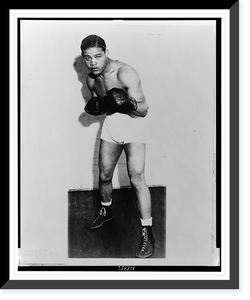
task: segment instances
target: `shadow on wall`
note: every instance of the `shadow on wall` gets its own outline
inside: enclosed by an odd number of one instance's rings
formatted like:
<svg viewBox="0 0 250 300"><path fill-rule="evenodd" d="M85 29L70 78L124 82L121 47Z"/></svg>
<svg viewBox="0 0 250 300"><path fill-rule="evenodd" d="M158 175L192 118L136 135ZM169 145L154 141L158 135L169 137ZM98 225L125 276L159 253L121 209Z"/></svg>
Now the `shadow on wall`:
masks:
<svg viewBox="0 0 250 300"><path fill-rule="evenodd" d="M92 168L93 178L93 187L98 186L99 176L99 172L97 172L97 167L98 161L96 158L97 153L99 153L99 148L102 125L106 115L97 116L93 116L89 114L84 111L79 115L78 120L83 127L87 127L94 123L99 123L99 125L96 136L94 148ZM85 100L84 106L91 97L91 94L87 86L86 81L86 77L89 73L89 72L81 55L77 57L74 62L73 65L78 77L78 80L82 83L81 92L84 102ZM128 185L128 181L127 174L128 173L124 174L124 168L118 163L117 167L118 169L118 180L120 186Z"/></svg>

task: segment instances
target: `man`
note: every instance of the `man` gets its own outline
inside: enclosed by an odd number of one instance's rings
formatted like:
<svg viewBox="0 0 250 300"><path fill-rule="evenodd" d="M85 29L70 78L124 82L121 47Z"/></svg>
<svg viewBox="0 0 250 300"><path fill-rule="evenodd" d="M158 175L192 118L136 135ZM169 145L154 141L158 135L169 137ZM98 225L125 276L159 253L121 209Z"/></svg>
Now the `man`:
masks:
<svg viewBox="0 0 250 300"><path fill-rule="evenodd" d="M92 98L87 103L85 107L86 112L93 115L99 115L106 114L102 130L99 154L99 188L101 196L101 209L97 217L92 223L89 228L96 229L113 218L112 209L112 179L115 167L122 152L124 149L126 156L128 173L131 184L135 192L142 226L142 234L139 248L136 253L136 257L141 258L146 258L151 256L154 251L154 239L152 231L151 200L150 192L146 184L144 175L145 157L146 148L145 139L145 121L148 111L148 106L141 85L138 73L130 66L120 61L110 59L108 53L105 42L101 37L94 35L89 35L81 42L81 51L87 67L90 71L86 79L88 87L92 94Z"/></svg>

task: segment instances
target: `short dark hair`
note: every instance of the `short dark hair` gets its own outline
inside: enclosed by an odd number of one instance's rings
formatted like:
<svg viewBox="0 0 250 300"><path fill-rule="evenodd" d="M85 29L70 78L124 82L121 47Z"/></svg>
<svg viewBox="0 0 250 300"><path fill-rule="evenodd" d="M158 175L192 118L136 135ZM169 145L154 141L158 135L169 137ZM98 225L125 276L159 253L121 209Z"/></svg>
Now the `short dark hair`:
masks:
<svg viewBox="0 0 250 300"><path fill-rule="evenodd" d="M102 49L105 53L106 49L106 44L104 40L101 37L94 34L88 36L82 40L80 47L83 54L83 51L93 47L97 47L102 48Z"/></svg>

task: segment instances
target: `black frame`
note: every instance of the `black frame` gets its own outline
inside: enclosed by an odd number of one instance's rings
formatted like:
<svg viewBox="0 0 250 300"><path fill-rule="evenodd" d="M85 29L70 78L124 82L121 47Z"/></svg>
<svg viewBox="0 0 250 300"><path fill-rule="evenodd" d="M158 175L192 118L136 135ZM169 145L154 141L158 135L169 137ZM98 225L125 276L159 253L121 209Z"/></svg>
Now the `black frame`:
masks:
<svg viewBox="0 0 250 300"><path fill-rule="evenodd" d="M10 280L1 287L2 290L49 289L57 290L74 289L97 290L101 289L106 290L134 289L138 290L158 289L162 290L169 289L203 289L211 287L215 289L239 289L239 201L239 127L239 61L239 16L240 4L238 0L230 9L230 67L231 71L230 84L230 126L235 129L230 131L230 173L231 177L230 194L230 222L234 224L231 228L230 237L230 280L206 280L192 281L178 280L176 281L172 280L148 281L138 280L134 281L132 280L104 281L100 280L88 281L64 281L56 280L28 281ZM77 267L64 266L56 267L43 266L43 267L33 266L35 267L27 267L29 271L45 271L49 270L54 271L100 271L99 267L87 266L84 270ZM150 266L154 269L148 271L206 271L200 267L189 267L185 270L181 267L168 267L168 270L156 270L154 266ZM217 247L220 247L220 223L217 222L217 234L218 240ZM104 266L105 271L117 271L117 266ZM217 124L220 124L220 104L217 108ZM18 245L21 246L20 233L20 214L18 220L19 227L18 238ZM216 267L207 267L207 271L221 271ZM217 127L217 146L220 139L220 132ZM145 266L140 266L136 271L145 271ZM219 80L217 83L217 96L221 97L218 91ZM219 167L221 162L220 157L216 160ZM26 267L19 267L18 271L24 271ZM217 67L217 79L221 69ZM18 135L18 142L20 146L20 129ZM217 213L220 212L220 204L217 208ZM20 212L20 198L18 198L19 204L19 214ZM20 107L19 110L19 118L18 122L20 122ZM217 184L217 193L220 191ZM218 183L221 179L217 177ZM19 188L18 192L20 192L20 181ZM217 47L217 53L220 52ZM20 102L20 93L18 96ZM221 152L217 151L217 155ZM156 268L162 268L157 266Z"/></svg>

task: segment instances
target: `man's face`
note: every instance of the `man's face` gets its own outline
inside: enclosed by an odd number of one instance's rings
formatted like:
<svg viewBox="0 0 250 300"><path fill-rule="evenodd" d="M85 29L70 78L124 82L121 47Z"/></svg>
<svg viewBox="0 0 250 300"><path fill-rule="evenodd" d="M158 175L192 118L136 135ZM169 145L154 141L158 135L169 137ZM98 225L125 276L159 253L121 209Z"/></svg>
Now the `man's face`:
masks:
<svg viewBox="0 0 250 300"><path fill-rule="evenodd" d="M82 55L85 61L87 68L95 75L99 75L103 72L107 65L107 53L102 50L102 48L95 47L85 50L82 54Z"/></svg>

